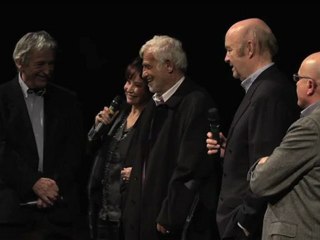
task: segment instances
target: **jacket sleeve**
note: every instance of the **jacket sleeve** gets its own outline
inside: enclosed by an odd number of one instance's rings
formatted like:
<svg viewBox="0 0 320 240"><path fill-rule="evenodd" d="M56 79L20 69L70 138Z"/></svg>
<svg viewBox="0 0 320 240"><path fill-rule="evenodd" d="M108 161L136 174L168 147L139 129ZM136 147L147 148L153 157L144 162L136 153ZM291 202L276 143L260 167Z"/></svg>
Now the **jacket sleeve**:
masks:
<svg viewBox="0 0 320 240"><path fill-rule="evenodd" d="M257 164L251 175L250 186L253 192L259 196L264 197L277 196L295 185L298 180L316 164L316 159L318 155L318 148L314 146L319 146L319 125L311 118L306 117L299 120L290 127L280 146L276 148L272 154L264 164Z"/></svg>

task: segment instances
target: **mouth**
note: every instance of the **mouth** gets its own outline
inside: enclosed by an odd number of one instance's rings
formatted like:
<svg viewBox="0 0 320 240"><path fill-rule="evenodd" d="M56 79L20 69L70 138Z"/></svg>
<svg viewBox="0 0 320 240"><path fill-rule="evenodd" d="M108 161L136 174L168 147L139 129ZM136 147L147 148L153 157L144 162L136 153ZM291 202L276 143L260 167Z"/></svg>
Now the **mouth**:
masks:
<svg viewBox="0 0 320 240"><path fill-rule="evenodd" d="M135 96L128 94L125 95L129 98L135 98Z"/></svg>
<svg viewBox="0 0 320 240"><path fill-rule="evenodd" d="M39 82L47 82L51 79L50 78L49 76L40 76L40 74L37 78Z"/></svg>
<svg viewBox="0 0 320 240"><path fill-rule="evenodd" d="M150 80L147 80L147 82L148 84L152 82L151 78Z"/></svg>

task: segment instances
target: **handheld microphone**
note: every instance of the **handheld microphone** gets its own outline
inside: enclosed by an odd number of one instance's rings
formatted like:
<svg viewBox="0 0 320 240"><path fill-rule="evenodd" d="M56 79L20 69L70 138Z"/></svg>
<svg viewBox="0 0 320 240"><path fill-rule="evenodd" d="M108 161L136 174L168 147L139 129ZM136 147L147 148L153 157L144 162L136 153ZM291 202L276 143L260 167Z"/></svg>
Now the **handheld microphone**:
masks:
<svg viewBox="0 0 320 240"><path fill-rule="evenodd" d="M88 139L91 141L98 138L99 137L103 134L105 130L107 125L106 126L103 122L99 122L96 127L91 129L88 134ZM119 110L122 100L121 96L119 95L117 95L112 101L109 107L108 108L110 112L109 114L110 118L114 117L116 112Z"/></svg>
<svg viewBox="0 0 320 240"><path fill-rule="evenodd" d="M219 116L218 111L216 108L212 108L208 110L208 119L210 127L210 133L211 131L213 135L213 139L217 140L219 144L220 142L220 138L219 134L220 130L220 120Z"/></svg>

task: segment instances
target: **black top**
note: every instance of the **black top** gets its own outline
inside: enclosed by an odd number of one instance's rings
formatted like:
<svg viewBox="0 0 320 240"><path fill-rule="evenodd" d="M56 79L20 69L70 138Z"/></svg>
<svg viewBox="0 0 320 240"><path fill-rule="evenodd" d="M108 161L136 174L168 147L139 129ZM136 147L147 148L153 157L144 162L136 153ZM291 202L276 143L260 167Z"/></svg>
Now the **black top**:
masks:
<svg viewBox="0 0 320 240"><path fill-rule="evenodd" d="M104 168L104 174L102 177L102 203L101 208L99 212L99 218L103 220L108 220L114 222L119 222L121 215L121 185L125 183L121 179L121 169L125 166L132 166L127 158L127 153L130 146L133 134L133 127L129 129L126 129L126 117L122 119L121 124L115 132L114 136L110 140L106 145L101 148L100 157L105 161Z"/></svg>

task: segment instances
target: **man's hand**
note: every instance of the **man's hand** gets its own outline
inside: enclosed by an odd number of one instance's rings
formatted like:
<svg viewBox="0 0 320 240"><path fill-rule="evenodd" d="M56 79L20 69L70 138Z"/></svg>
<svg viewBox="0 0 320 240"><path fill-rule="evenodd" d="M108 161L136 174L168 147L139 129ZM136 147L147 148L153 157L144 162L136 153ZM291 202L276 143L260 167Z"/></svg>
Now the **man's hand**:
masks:
<svg viewBox="0 0 320 240"><path fill-rule="evenodd" d="M37 200L37 206L47 207L45 206L50 205L52 206L59 196L59 189L55 181L49 178L40 178L34 185L32 188L35 193L40 199Z"/></svg>
<svg viewBox="0 0 320 240"><path fill-rule="evenodd" d="M220 144L218 144L218 141L214 139L213 140L213 136L211 132L208 132L207 135L206 144L208 151L208 155L212 155L217 153L220 149L220 157L223 158L224 156L224 155L226 144L227 139L226 138L220 131L219 135L220 139Z"/></svg>
<svg viewBox="0 0 320 240"><path fill-rule="evenodd" d="M264 157L260 158L260 159L258 163L259 164L264 164L267 160L269 157Z"/></svg>
<svg viewBox="0 0 320 240"><path fill-rule="evenodd" d="M170 231L168 230L164 227L158 223L157 222L157 226L155 227L157 227L157 231L158 231L163 234L170 234Z"/></svg>
<svg viewBox="0 0 320 240"><path fill-rule="evenodd" d="M129 181L130 175L131 175L132 167L126 167L128 168L123 168L121 171L121 177L123 181Z"/></svg>

